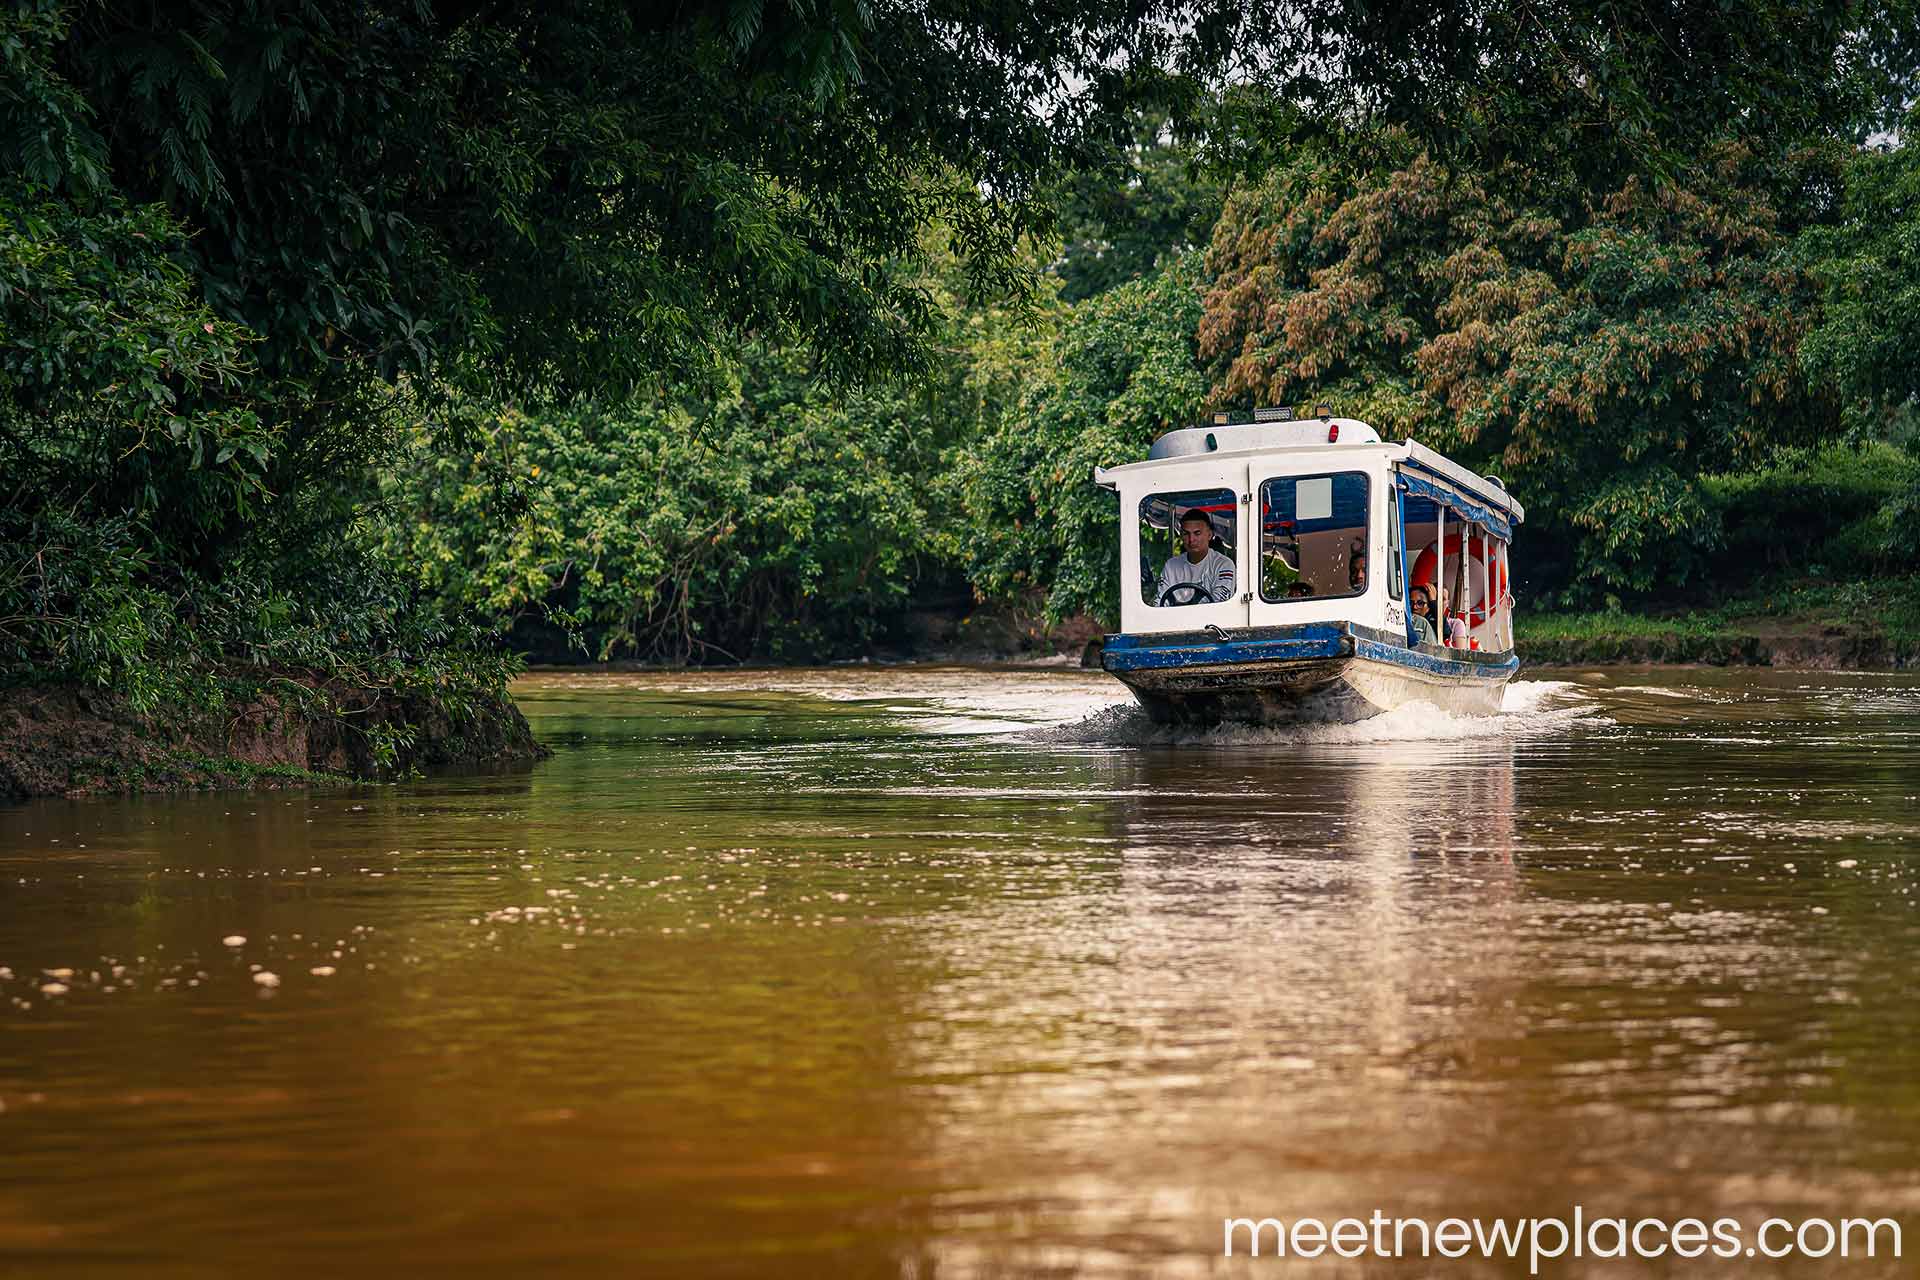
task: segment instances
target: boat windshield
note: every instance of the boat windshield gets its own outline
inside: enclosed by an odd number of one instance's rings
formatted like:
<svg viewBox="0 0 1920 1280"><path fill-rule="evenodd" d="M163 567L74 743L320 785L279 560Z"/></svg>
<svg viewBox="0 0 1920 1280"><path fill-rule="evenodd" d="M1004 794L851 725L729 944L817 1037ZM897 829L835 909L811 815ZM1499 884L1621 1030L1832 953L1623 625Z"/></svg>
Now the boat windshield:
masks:
<svg viewBox="0 0 1920 1280"><path fill-rule="evenodd" d="M1231 488L1155 493L1143 499L1139 508L1140 596L1149 606L1166 607L1222 602L1234 596L1238 503Z"/></svg>
<svg viewBox="0 0 1920 1280"><path fill-rule="evenodd" d="M1262 544L1260 586L1262 599L1269 602L1358 596L1366 591L1368 569L1365 558L1369 529L1369 480L1364 472L1353 471L1311 476L1287 476L1266 480L1260 487Z"/></svg>

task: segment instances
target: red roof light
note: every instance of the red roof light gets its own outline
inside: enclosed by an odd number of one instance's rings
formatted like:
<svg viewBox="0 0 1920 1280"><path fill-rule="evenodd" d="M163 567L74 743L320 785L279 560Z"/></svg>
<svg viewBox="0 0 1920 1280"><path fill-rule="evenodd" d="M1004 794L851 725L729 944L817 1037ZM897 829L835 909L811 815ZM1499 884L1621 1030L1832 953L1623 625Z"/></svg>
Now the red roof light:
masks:
<svg viewBox="0 0 1920 1280"><path fill-rule="evenodd" d="M1328 443L1337 443L1339 432L1339 425L1336 423L1330 425L1327 438Z"/></svg>

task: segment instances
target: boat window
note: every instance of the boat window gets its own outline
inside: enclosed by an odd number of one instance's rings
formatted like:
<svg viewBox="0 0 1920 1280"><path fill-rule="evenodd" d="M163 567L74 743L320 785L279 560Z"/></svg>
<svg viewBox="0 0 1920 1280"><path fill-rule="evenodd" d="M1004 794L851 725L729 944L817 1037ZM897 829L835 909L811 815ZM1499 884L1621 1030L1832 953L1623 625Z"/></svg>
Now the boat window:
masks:
<svg viewBox="0 0 1920 1280"><path fill-rule="evenodd" d="M1263 600L1274 602L1304 598L1336 598L1363 595L1367 584L1365 553L1368 546L1369 481L1363 471L1313 476L1289 476L1270 479L1261 484L1261 593Z"/></svg>
<svg viewBox="0 0 1920 1280"><path fill-rule="evenodd" d="M1230 488L1152 494L1142 500L1139 512L1141 598L1150 606L1171 607L1230 601L1236 594L1237 497Z"/></svg>

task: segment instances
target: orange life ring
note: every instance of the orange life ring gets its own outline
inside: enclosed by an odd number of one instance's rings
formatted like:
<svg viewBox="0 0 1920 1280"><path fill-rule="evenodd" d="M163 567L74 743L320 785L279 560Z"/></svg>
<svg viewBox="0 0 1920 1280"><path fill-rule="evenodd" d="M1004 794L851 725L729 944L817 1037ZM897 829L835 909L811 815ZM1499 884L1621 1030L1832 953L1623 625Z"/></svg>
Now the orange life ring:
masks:
<svg viewBox="0 0 1920 1280"><path fill-rule="evenodd" d="M1474 565L1468 572L1467 584L1470 596L1475 580L1475 570L1486 589L1480 600L1463 614L1470 628L1483 625L1490 615L1489 602L1496 603L1506 598L1509 584L1503 558L1494 557L1491 572L1481 562L1481 558L1474 549L1483 544L1478 537L1469 539L1464 557ZM1415 560L1411 576L1411 586L1433 587L1438 568L1439 552L1435 543L1430 542ZM1447 535L1445 553L1450 566L1463 554L1461 536L1458 532Z"/></svg>

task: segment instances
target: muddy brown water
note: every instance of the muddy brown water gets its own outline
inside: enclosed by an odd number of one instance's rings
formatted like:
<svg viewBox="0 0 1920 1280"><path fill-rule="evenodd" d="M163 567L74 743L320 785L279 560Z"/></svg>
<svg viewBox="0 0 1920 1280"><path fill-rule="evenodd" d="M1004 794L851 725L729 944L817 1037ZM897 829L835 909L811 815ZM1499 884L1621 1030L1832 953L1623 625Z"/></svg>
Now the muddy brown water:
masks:
<svg viewBox="0 0 1920 1280"><path fill-rule="evenodd" d="M1531 672L1486 720L1410 710L1357 727L1178 734L1149 727L1105 677L1066 670L848 669L707 675L534 674L515 693L555 758L528 772L347 789L35 803L0 810L0 1271L19 1276L457 1275L468 1276L1526 1275L1523 1259L1224 1261L1223 1220L1530 1215L1719 1220L1888 1217L1905 1226L1904 1257L1703 1260L1560 1258L1542 1275L1911 1275L1920 1241L1920 679L1893 675L1681 671Z"/></svg>

